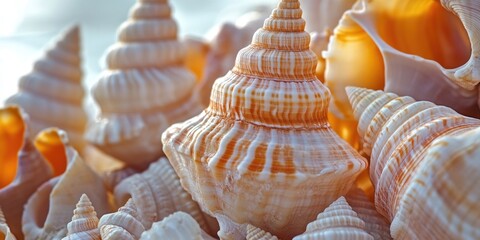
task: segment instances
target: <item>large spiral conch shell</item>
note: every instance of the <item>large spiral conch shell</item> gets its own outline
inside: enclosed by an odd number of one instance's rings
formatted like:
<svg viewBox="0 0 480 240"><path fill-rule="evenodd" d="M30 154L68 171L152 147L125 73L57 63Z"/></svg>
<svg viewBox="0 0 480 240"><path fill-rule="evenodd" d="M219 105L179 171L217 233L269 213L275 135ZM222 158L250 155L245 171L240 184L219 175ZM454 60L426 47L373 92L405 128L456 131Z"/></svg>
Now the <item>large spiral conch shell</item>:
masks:
<svg viewBox="0 0 480 240"><path fill-rule="evenodd" d="M73 212L74 214L72 218L72 221L68 223L67 228L68 232L66 237L61 240L82 240L86 239L93 240L100 240L100 233L98 228L98 224L99 220L94 209L90 200L86 194L83 194L80 198L79 202L77 203L76 208Z"/></svg>
<svg viewBox="0 0 480 240"><path fill-rule="evenodd" d="M195 76L183 66L184 52L183 46L177 39L177 24L171 17L171 9L166 0L159 0L147 1L141 0L131 9L130 19L122 24L118 30L118 42L109 49L106 58L108 69L103 72L99 80L92 89L92 94L101 109L101 113L97 120L89 128L86 135L88 141L98 147L103 151L135 168L144 169L163 154L161 143L161 133L171 124L185 119L196 114L201 110L198 103L190 98L195 82Z"/></svg>
<svg viewBox="0 0 480 240"><path fill-rule="evenodd" d="M193 217L183 212L176 212L166 217L160 222L155 222L152 226L152 228L142 234L140 239L143 240L169 239L186 240L211 240L215 239L206 234L201 232L203 231Z"/></svg>
<svg viewBox="0 0 480 240"><path fill-rule="evenodd" d="M53 175L52 169L49 165L35 148L28 136L27 123L28 119L21 109L17 107L12 106L0 109L0 177L2 184L8 183L10 179L3 179L10 176L8 175L16 170L16 176L10 184L4 187L0 186L0 205L4 211L5 217L14 235L21 239L23 238L21 226L21 221L23 210L23 206L40 185L49 180Z"/></svg>
<svg viewBox="0 0 480 240"><path fill-rule="evenodd" d="M32 72L22 77L19 82L19 88L20 92L6 100L6 104L18 104L27 112L30 118L29 126L30 136L34 136L42 130L49 127L58 127L68 131L72 145L79 151L83 151L85 143L83 139L83 134L87 121L87 116L83 109L84 90L82 84L82 75L80 49L80 31L78 26L74 26L66 31L60 38L52 48L48 50L44 56L35 62Z"/></svg>
<svg viewBox="0 0 480 240"><path fill-rule="evenodd" d="M198 205L182 187L179 179L174 170L166 158L163 158L151 164L148 170L138 174L128 177L115 187L114 193L116 201L120 205L130 198L134 200L138 210L140 218L145 229L149 229L153 223L159 221L168 216L178 211L182 211L187 213L194 217L195 219L206 232L213 234L218 230L214 223L214 219L203 213Z"/></svg>
<svg viewBox="0 0 480 240"><path fill-rule="evenodd" d="M109 211L109 208L105 189L102 179L91 169L85 163L74 149L68 145L68 140L65 132L57 129L47 129L40 133L53 138L48 141L53 145L58 145L63 146L64 157L69 162L66 170L61 176L52 179L42 185L30 198L26 204L22 219L22 229L26 239L38 239L61 238L65 237L67 233L67 224L71 219L71 213L74 209L77 202L81 195L85 194L89 195L97 212L101 215ZM49 157L62 155L60 153L52 153ZM82 179L81 183L77 179Z"/></svg>
<svg viewBox="0 0 480 240"><path fill-rule="evenodd" d="M145 229L140 221L140 218L138 214L137 207L132 199L129 199L124 206L120 207L117 212L105 215L101 217L99 224L100 233L103 240L114 240L118 239L125 240L134 240L139 239L142 233Z"/></svg>
<svg viewBox="0 0 480 240"><path fill-rule="evenodd" d="M282 238L290 238L302 232L309 221L315 219L315 212L319 212L340 196L346 194L356 177L366 166L366 161L330 129L327 120L327 110L330 97L328 89L315 77L316 57L309 49L310 35L304 31L305 22L301 17L302 12L298 0L283 0L265 22L264 26L255 33L252 44L239 52L235 67L225 76L216 81L213 88L209 107L199 115L181 124L172 125L163 135L164 151L178 174L184 187L207 213L212 215L223 214L239 224L249 223Z"/></svg>
<svg viewBox="0 0 480 240"><path fill-rule="evenodd" d="M340 197L322 212L318 215L316 220L308 224L307 227L306 232L294 238L294 240L300 240L315 239L319 240L328 239L345 239L368 240L373 240L374 238L365 231L365 224L352 209L344 197Z"/></svg>
<svg viewBox="0 0 480 240"><path fill-rule="evenodd" d="M369 153L371 157L370 175L375 186L375 204L378 212L391 221L397 217L399 210L412 203L408 201L427 201L429 206L436 207L438 202L443 201L440 197L430 199L428 198L415 197L415 189L420 186L431 192L430 188L443 192L448 188L452 190L448 194L448 200L450 205L463 204L462 200L454 196L469 196L468 199L479 198L479 194L467 187L469 181L479 181L478 176L473 173L468 175L461 171L449 173L465 166L464 160L454 161L462 157L444 157L453 162L431 161L449 153L451 148L445 143L445 150L440 151L440 146L431 143L442 137L456 139L462 134L470 130L480 127L480 120L463 116L445 106L437 106L432 103L423 101L415 102L413 98L407 97L399 97L394 94L358 88L348 88L347 92L353 107L355 115L359 120L359 133L363 140L364 152ZM441 224L436 226L444 226L447 235L437 235L440 236L451 236L456 240L475 233L468 230L451 230L451 223L427 217L431 220L422 221L422 225L431 224ZM453 167L433 172L440 174L426 182L421 175L423 171L429 172L438 167L449 166ZM474 217L459 217L465 226L473 224L479 220ZM465 159L469 159L471 143L466 145L458 151L464 151ZM454 178L451 184L448 179L443 185L441 181L452 175L465 178ZM444 209L438 219L450 214L451 209ZM409 236L427 236L420 233L415 233ZM412 229L411 233L417 231L417 229ZM391 235L395 238L393 230ZM457 214L462 214L463 209ZM475 157L470 160L474 161Z"/></svg>
<svg viewBox="0 0 480 240"><path fill-rule="evenodd" d="M1 208L0 209L0 239L9 240L16 240L15 236L14 236L6 222L6 221L5 217Z"/></svg>

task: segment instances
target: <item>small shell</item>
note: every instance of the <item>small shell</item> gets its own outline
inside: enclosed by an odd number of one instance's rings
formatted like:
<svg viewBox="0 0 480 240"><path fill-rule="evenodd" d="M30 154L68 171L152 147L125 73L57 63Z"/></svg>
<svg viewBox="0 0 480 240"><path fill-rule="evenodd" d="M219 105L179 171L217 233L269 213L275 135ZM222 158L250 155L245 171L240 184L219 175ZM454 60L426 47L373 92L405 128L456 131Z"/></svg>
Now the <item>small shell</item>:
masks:
<svg viewBox="0 0 480 240"><path fill-rule="evenodd" d="M342 195L346 194L360 172L366 168L367 161L332 131L327 121L327 114L330 97L329 90L314 76L318 57L309 49L310 35L304 31L305 24L298 0L283 0L264 22L264 26L256 31L251 44L239 52L233 69L214 83L211 94L209 107L197 116L182 123L174 124L163 133L164 150L181 181L182 185L208 214L214 216L222 214L239 224L251 224L282 238L291 238L305 230L306 224L316 218L316 214Z"/></svg>
<svg viewBox="0 0 480 240"><path fill-rule="evenodd" d="M373 240L374 238L366 232L364 223L351 208L344 197L341 197L334 202L321 213L318 215L316 220L308 224L306 232L294 238L294 240L301 240L314 239L318 240L325 239L342 239Z"/></svg>
<svg viewBox="0 0 480 240"><path fill-rule="evenodd" d="M182 65L185 55L184 45L177 40L177 24L171 16L171 9L167 1L139 1L132 8L130 12L130 19L124 22L118 29L118 42L109 48L106 55L107 67L103 72L92 90L93 97L100 107L101 113L94 123L88 127L86 137L88 141L106 153L126 163L128 166L143 170L163 155L161 139L161 133L172 123L179 122L201 111L199 103L191 98L193 88L196 83L195 76Z"/></svg>
<svg viewBox="0 0 480 240"><path fill-rule="evenodd" d="M66 31L55 44L52 48L48 50L44 56L35 62L32 72L22 77L19 82L19 88L20 92L9 98L5 104L18 104L26 111L31 118L29 128L32 137L44 129L50 127L58 127L66 130L70 137L72 144L78 151L82 152L85 144L83 138L83 134L87 121L87 116L82 106L85 93L82 84L82 75L80 49L80 31L78 26L73 26Z"/></svg>
<svg viewBox="0 0 480 240"><path fill-rule="evenodd" d="M27 201L40 185L49 180L53 175L52 169L48 163L35 148L28 136L27 123L28 120L22 110L18 107L10 106L0 110L0 148L6 151L0 150L0 178L3 185L7 179L10 184L0 189L0 205L4 209L4 213L14 235L21 239L23 238L21 222L23 211L23 207ZM15 173L15 169L10 167L11 165L16 166L16 175L12 182L8 179L2 178Z"/></svg>
<svg viewBox="0 0 480 240"><path fill-rule="evenodd" d="M247 234L246 239L249 240L278 240L278 238L263 230L252 225L248 224L247 227Z"/></svg>
<svg viewBox="0 0 480 240"><path fill-rule="evenodd" d="M101 215L109 211L109 208L105 189L102 179L91 169L86 164L74 149L68 145L68 140L65 132L57 129L47 129L40 133L52 138L46 141L58 148L63 145L63 155L68 161L67 169L62 175L43 184L30 198L26 204L22 219L22 229L26 239L37 239L62 238L66 236L67 232L66 226L71 219L71 213L82 194L88 194L91 198L97 212ZM44 154L49 157L62 156L60 153ZM82 178L82 181L77 181Z"/></svg>
<svg viewBox="0 0 480 240"><path fill-rule="evenodd" d="M117 212L105 215L101 217L99 224L100 233L103 240L117 240L115 239L127 240L131 239L132 240L139 239L142 233L145 229L140 221L136 206L133 199L129 199L125 205L125 206L119 208Z"/></svg>
<svg viewBox="0 0 480 240"><path fill-rule="evenodd" d="M197 203L193 201L191 197L182 187L179 179L174 170L169 163L167 159L163 158L156 162L152 163L147 171L128 177L115 187L114 194L118 205L120 205L128 199L131 198L135 201L141 221L145 229L149 229L153 223L159 221L168 216L178 211L183 211L193 216L203 229L209 233L214 234L218 229L212 218L202 212Z"/></svg>
<svg viewBox="0 0 480 240"><path fill-rule="evenodd" d="M72 221L68 223L67 228L68 232L66 237L61 240L82 240L86 239L95 240L100 240L100 233L98 227L98 219L96 213L92 204L87 195L83 194L80 198L79 202L77 203L76 208L73 212L74 214L72 218Z"/></svg>
<svg viewBox="0 0 480 240"><path fill-rule="evenodd" d="M8 240L16 240L15 236L14 236L6 222L6 221L5 217L1 208L0 209L0 238L3 237L5 237L1 239Z"/></svg>
<svg viewBox="0 0 480 240"><path fill-rule="evenodd" d="M436 139L426 151L422 161L419 165L417 171L401 196L396 201L398 205L398 210L394 218L390 229L393 237L397 239L480 239L480 189L477 185L480 181L480 127L454 136L446 136Z"/></svg>
<svg viewBox="0 0 480 240"><path fill-rule="evenodd" d="M373 236L375 240L382 240L393 239L390 235L390 229L388 221L376 211L374 204L361 189L354 187L352 188L345 197L349 204L352 208L357 214L359 218L365 222L365 229L369 234Z"/></svg>
<svg viewBox="0 0 480 240"><path fill-rule="evenodd" d="M206 234L202 234L202 230L197 222L189 215L183 212L176 212L164 218L162 221L153 223L152 228L142 234L140 239L143 240L169 239L186 240L207 240L214 239Z"/></svg>

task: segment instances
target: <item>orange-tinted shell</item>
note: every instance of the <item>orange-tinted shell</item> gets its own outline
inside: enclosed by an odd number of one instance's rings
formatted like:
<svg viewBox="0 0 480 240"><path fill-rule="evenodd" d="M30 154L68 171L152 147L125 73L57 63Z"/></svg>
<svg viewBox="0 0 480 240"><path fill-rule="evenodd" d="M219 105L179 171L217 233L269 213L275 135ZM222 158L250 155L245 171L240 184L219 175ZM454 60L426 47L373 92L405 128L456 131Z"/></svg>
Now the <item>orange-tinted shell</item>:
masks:
<svg viewBox="0 0 480 240"><path fill-rule="evenodd" d="M249 223L274 234L280 238L290 238L302 232L309 221L315 219L315 212L319 212L342 194L346 194L356 177L366 166L366 161L337 135L330 128L327 121L327 110L330 98L329 90L315 77L317 58L309 49L310 35L304 31L305 24L298 0L283 0L265 21L264 26L255 33L251 44L239 52L235 66L229 73L214 83L209 107L199 115L183 123L171 126L163 135L164 151L178 174L184 187L208 214L223 214L240 224Z"/></svg>

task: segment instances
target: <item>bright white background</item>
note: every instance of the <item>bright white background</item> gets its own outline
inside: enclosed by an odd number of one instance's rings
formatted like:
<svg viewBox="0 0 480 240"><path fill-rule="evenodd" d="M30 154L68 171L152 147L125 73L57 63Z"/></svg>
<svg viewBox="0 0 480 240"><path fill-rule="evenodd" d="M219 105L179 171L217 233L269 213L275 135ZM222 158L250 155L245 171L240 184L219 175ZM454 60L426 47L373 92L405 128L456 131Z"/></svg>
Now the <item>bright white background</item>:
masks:
<svg viewBox="0 0 480 240"><path fill-rule="evenodd" d="M67 27L76 23L81 24L83 61L85 76L85 87L88 88L96 81L96 77L101 70L102 63L100 59L106 48L115 41L116 28L127 18L129 8L134 4L135 0L15 0L11 1L1 1L0 6L1 11L0 18L0 106L5 99L17 91L17 82L19 78L30 70L34 60L39 57L54 37ZM245 12L256 7L260 2L273 8L278 0L261 0L169 0L174 10L174 15L180 28L179 37L187 35L203 36L214 26L224 21L233 21Z"/></svg>

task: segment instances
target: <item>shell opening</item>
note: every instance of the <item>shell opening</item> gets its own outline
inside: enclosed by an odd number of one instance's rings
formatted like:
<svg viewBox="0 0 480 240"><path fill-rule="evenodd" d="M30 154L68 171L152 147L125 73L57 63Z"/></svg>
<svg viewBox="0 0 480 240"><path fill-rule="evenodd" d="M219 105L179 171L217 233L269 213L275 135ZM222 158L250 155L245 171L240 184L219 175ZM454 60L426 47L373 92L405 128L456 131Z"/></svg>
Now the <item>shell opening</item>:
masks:
<svg viewBox="0 0 480 240"><path fill-rule="evenodd" d="M35 139L34 144L43 157L52 165L54 172L54 176L58 176L62 174L66 169L67 164L66 147L66 142L64 132L55 128L51 128L43 131L39 133Z"/></svg>

